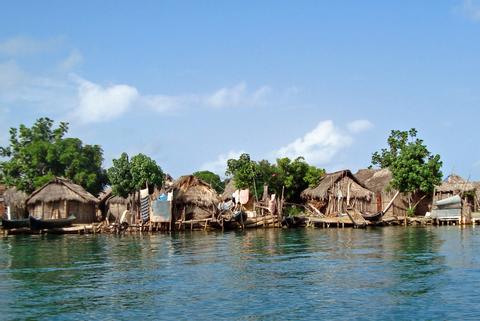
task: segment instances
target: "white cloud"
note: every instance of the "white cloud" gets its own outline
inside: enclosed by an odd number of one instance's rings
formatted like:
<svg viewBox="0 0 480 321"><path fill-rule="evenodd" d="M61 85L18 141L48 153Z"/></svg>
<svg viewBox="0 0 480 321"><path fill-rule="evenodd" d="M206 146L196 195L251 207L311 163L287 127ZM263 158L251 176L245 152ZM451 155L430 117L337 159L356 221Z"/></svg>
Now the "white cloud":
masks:
<svg viewBox="0 0 480 321"><path fill-rule="evenodd" d="M81 123L86 123L101 122L111 120L127 112L134 102L139 98L139 94L136 88L122 84L104 87L76 76L74 79L78 86L78 104L72 116Z"/></svg>
<svg viewBox="0 0 480 321"><path fill-rule="evenodd" d="M466 17L475 22L480 22L480 1L470 0L464 0L462 4L457 9L466 16Z"/></svg>
<svg viewBox="0 0 480 321"><path fill-rule="evenodd" d="M347 124L347 129L352 133L357 134L355 133L360 133L368 130L372 128L373 128L373 124L368 120L356 120Z"/></svg>
<svg viewBox="0 0 480 321"><path fill-rule="evenodd" d="M268 86L263 86L252 92L247 91L247 86L245 82L242 82L232 87L226 87L222 88L207 96L203 99L203 103L207 106L215 108L244 107L252 106L256 106L262 104L271 90Z"/></svg>
<svg viewBox="0 0 480 321"><path fill-rule="evenodd" d="M6 40L0 43L0 54L11 56L28 55L34 54L47 51L54 49L59 46L62 41L62 38L52 38L45 40L38 40L28 37L18 36Z"/></svg>
<svg viewBox="0 0 480 321"><path fill-rule="evenodd" d="M346 125L347 130L337 127L332 120L320 121L317 126L312 130L306 133L303 137L299 138L275 151L266 152L263 156L273 162L275 158L284 157L288 157L292 159L302 156L308 162L318 166L322 166L330 164L332 160L338 156L354 142L353 134L359 133L369 129L373 126L368 120L360 120L351 122ZM223 175L228 160L234 158L238 159L244 151L231 151L227 153L219 155L216 160L205 163L201 166L201 170L208 170Z"/></svg>
<svg viewBox="0 0 480 321"><path fill-rule="evenodd" d="M66 106L71 103L71 96L73 92L73 87L64 79L54 78L41 76L37 76L30 74L24 70L14 61L8 61L0 64L0 104L8 106L17 103L24 105L33 104L38 108L42 108L46 107L51 108L62 105Z"/></svg>
<svg viewBox="0 0 480 321"><path fill-rule="evenodd" d="M291 143L279 149L276 156L283 157L295 158L303 155L307 162L318 165L324 165L330 162L339 152L352 144L353 138L349 135L334 125L333 120L321 121L312 131L307 133L302 137L297 139Z"/></svg>
<svg viewBox="0 0 480 321"><path fill-rule="evenodd" d="M13 87L24 81L26 78L26 73L13 61L8 61L0 64L0 93L3 91Z"/></svg>
<svg viewBox="0 0 480 321"><path fill-rule="evenodd" d="M225 174L227 162L230 159L237 159L239 158L241 154L246 153L243 151L229 151L228 153L219 155L216 160L204 163L200 168L202 170L207 170L215 173L223 177Z"/></svg>
<svg viewBox="0 0 480 321"><path fill-rule="evenodd" d="M159 113L167 112L184 108L192 106L195 102L199 102L196 96L184 95L175 96L163 95L146 95L142 96L140 100L142 105L144 105Z"/></svg>
<svg viewBox="0 0 480 321"><path fill-rule="evenodd" d="M59 67L60 65L61 70L68 71L72 69L83 62L83 57L79 50L73 49L70 53L64 60L60 62Z"/></svg>
<svg viewBox="0 0 480 321"><path fill-rule="evenodd" d="M224 87L210 94L203 95L199 94L162 95L142 95L140 98L141 105L146 106L158 112L166 112L183 109L194 108L200 106L217 109L224 108L230 108L253 107L266 103L267 97L272 90L267 86L263 86L251 92L247 91L247 85L243 82L231 87Z"/></svg>

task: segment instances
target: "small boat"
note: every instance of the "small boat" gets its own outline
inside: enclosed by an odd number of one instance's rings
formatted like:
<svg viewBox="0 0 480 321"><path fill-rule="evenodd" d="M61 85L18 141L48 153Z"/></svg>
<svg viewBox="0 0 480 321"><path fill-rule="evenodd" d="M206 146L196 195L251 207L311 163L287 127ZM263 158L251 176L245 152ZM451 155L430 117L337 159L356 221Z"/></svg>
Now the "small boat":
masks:
<svg viewBox="0 0 480 321"><path fill-rule="evenodd" d="M362 213L362 217L366 220L370 221L371 222L376 222L378 221L383 217L384 213L385 212L381 211L376 213L370 214L372 213L365 214L367 213Z"/></svg>
<svg viewBox="0 0 480 321"><path fill-rule="evenodd" d="M285 226L291 228L302 227L306 225L306 218L303 216L287 216L282 219L282 226Z"/></svg>
<svg viewBox="0 0 480 321"><path fill-rule="evenodd" d="M67 218L55 219L38 219L32 216L29 217L30 228L33 230L40 230L44 229L61 228L71 226L74 221L75 221L76 217L72 215Z"/></svg>
<svg viewBox="0 0 480 321"><path fill-rule="evenodd" d="M29 223L29 219L16 219L14 220L2 219L2 228L5 229L12 229L23 228L27 228L30 226Z"/></svg>
<svg viewBox="0 0 480 321"><path fill-rule="evenodd" d="M246 213L243 211L237 211L233 213L233 220L239 223L243 223L248 218L247 213Z"/></svg>

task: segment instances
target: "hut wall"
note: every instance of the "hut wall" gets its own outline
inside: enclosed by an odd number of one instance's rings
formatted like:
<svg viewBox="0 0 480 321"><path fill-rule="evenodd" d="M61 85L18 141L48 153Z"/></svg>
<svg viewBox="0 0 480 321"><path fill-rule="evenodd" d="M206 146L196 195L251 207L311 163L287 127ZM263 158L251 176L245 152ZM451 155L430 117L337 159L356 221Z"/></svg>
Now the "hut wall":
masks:
<svg viewBox="0 0 480 321"><path fill-rule="evenodd" d="M203 207L192 204L179 204L174 207L174 213L175 220L177 220L182 219L183 213L184 210L185 212L185 219L187 220L196 219L204 219L212 217L214 212L214 209L205 208Z"/></svg>
<svg viewBox="0 0 480 321"><path fill-rule="evenodd" d="M345 213L348 206L349 206L361 212L362 213L369 212L371 206L371 202L363 198L357 198L353 196L355 190L364 189L349 177L343 177L343 178L331 186L328 193L329 193L328 202L324 210L326 216L330 216L335 215L339 213ZM350 199L347 205L347 196L350 192ZM341 194L341 198L337 197Z"/></svg>
<svg viewBox="0 0 480 321"><path fill-rule="evenodd" d="M77 219L76 218L76 223L91 223L95 221L96 215L96 209L94 204L90 203L82 203L75 201L66 201L62 200L60 201L50 202L46 203L38 202L33 206L29 206L29 214L37 218L48 219L66 218L70 215L75 215Z"/></svg>
<svg viewBox="0 0 480 321"><path fill-rule="evenodd" d="M380 193L380 192L375 193L375 195L372 199L368 211L371 213L375 213L380 211L386 208L396 193L396 191L384 191ZM399 194L395 200L393 204L384 215L386 217L400 217L406 215L408 206L408 202L403 194Z"/></svg>
<svg viewBox="0 0 480 321"><path fill-rule="evenodd" d="M75 215L76 219L76 223L91 223L95 222L96 218L96 209L95 204L91 203L82 203L75 201L69 201L67 207L68 205L68 215L65 216L74 215Z"/></svg>
<svg viewBox="0 0 480 321"><path fill-rule="evenodd" d="M114 217L119 219L125 210L127 210L127 206L126 204L118 203L110 203L108 206L108 210L107 212L114 216Z"/></svg>

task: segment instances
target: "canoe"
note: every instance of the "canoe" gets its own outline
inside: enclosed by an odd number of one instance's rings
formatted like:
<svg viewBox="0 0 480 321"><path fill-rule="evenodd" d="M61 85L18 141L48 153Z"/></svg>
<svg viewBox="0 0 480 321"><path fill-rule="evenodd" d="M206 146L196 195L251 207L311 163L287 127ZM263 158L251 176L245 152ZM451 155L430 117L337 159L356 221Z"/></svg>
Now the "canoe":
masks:
<svg viewBox="0 0 480 321"><path fill-rule="evenodd" d="M383 216L385 212L381 211L376 213L370 214L366 214L362 213L362 217L366 220L373 222L379 221Z"/></svg>
<svg viewBox="0 0 480 321"><path fill-rule="evenodd" d="M2 219L2 228L5 229L9 229L24 228L29 227L29 219L18 219L14 220Z"/></svg>
<svg viewBox="0 0 480 321"><path fill-rule="evenodd" d="M291 228L302 227L306 225L306 218L303 216L287 216L282 219L282 226L285 226Z"/></svg>
<svg viewBox="0 0 480 321"><path fill-rule="evenodd" d="M235 221L239 223L246 222L244 221L248 218L247 213L246 213L243 211L237 211L233 213L233 217L234 221Z"/></svg>
<svg viewBox="0 0 480 321"><path fill-rule="evenodd" d="M40 230L44 229L61 228L71 226L74 221L75 221L76 217L74 216L69 216L68 218L56 219L38 219L32 216L29 217L30 228L33 230Z"/></svg>

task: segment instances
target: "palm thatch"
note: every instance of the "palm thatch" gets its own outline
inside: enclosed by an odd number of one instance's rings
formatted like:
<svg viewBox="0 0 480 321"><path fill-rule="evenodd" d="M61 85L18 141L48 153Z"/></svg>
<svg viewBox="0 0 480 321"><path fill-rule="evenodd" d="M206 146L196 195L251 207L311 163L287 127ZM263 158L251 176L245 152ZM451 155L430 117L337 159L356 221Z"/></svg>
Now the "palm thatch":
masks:
<svg viewBox="0 0 480 321"><path fill-rule="evenodd" d="M216 207L220 200L220 199L214 188L212 188L209 184L198 178L192 175L183 176L176 180L173 186L174 198L176 203L188 204L192 204L197 206L208 207L212 206Z"/></svg>
<svg viewBox="0 0 480 321"><path fill-rule="evenodd" d="M381 169L377 170L373 170L373 172L371 176L363 182L366 187L370 190L377 193L381 193L387 191L390 187L390 183L392 179L392 174L390 170L388 169Z"/></svg>
<svg viewBox="0 0 480 321"><path fill-rule="evenodd" d="M472 192L476 190L476 187L474 183L465 181L461 176L455 174L451 174L443 181L441 185L436 187L436 192L441 193L446 193L457 194L465 192Z"/></svg>
<svg viewBox="0 0 480 321"><path fill-rule="evenodd" d="M230 179L226 185L223 194L222 193L221 198L224 202L225 201L232 199L232 194L238 189L235 187L235 183L233 179Z"/></svg>
<svg viewBox="0 0 480 321"><path fill-rule="evenodd" d="M79 185L75 184L68 180L61 178L55 178L31 194L27 201L28 210L30 215L39 218L48 219L65 218L71 215L75 215L77 219L76 223L93 223L96 219L96 211L98 200Z"/></svg>
<svg viewBox="0 0 480 321"><path fill-rule="evenodd" d="M69 201L76 201L82 203L90 203L97 204L98 202L97 198L96 198L85 190L82 186L75 184L70 181L66 179L57 177L48 183L44 185L32 193L27 200L27 205L33 205L38 202L43 202L47 203L66 200Z"/></svg>
<svg viewBox="0 0 480 321"><path fill-rule="evenodd" d="M220 198L214 189L207 183L192 175L183 176L176 180L172 187L174 198L174 217L177 219L184 215L185 219L203 219L214 216L217 212L217 206L220 201Z"/></svg>
<svg viewBox="0 0 480 321"><path fill-rule="evenodd" d="M100 192L97 198L98 198L98 202L104 204L110 197L111 199L112 193L112 188L109 186L104 189L104 190Z"/></svg>
<svg viewBox="0 0 480 321"><path fill-rule="evenodd" d="M340 194L346 197L348 193L351 199L363 199L367 201L371 200L373 193L369 190L352 174L350 170L343 170L337 172L331 173L324 176L316 187L312 188L308 188L301 193L302 199L309 200L318 200L325 201L332 197L336 197Z"/></svg>
<svg viewBox="0 0 480 321"><path fill-rule="evenodd" d="M129 199L128 198L124 198L120 196L111 196L106 202L106 204L107 206L120 204L122 205L126 205L129 203Z"/></svg>
<svg viewBox="0 0 480 321"><path fill-rule="evenodd" d="M367 168L366 169L362 169L358 170L355 176L360 182L364 183L374 175L377 171L378 170Z"/></svg>
<svg viewBox="0 0 480 321"><path fill-rule="evenodd" d="M21 218L26 217L27 212L26 207L26 201L28 196L25 192L21 191L14 187L6 189L3 194L3 197L5 205L10 207L10 210L13 218Z"/></svg>

